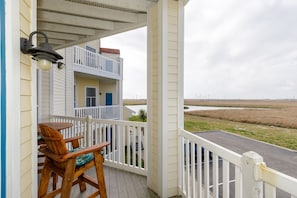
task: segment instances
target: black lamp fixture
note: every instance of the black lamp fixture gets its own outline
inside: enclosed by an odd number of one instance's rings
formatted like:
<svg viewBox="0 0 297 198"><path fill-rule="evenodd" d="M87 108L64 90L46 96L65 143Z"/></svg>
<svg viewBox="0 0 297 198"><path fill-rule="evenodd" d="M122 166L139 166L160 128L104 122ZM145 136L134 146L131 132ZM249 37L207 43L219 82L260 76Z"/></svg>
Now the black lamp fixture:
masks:
<svg viewBox="0 0 297 198"><path fill-rule="evenodd" d="M52 48L48 42L48 38L46 34L42 32L38 31L33 31L29 36L29 40L25 38L21 38L20 40L20 44L21 50L24 54L30 54L32 55L32 59L38 61L38 67L41 69L45 70L49 70L51 67L52 63L54 64L56 63L61 66L62 62L57 62L58 60L63 59L63 57L55 51ZM38 47L32 47L34 46L32 43L32 38L34 34L40 34L44 36L45 40L45 42L40 44Z"/></svg>

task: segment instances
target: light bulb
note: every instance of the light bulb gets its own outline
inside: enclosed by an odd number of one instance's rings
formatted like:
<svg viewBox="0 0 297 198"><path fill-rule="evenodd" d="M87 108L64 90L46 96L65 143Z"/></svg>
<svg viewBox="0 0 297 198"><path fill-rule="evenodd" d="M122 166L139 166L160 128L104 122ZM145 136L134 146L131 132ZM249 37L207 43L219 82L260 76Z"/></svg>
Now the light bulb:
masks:
<svg viewBox="0 0 297 198"><path fill-rule="evenodd" d="M52 63L49 61L45 59L39 59L37 64L40 69L45 70L50 70L51 68Z"/></svg>

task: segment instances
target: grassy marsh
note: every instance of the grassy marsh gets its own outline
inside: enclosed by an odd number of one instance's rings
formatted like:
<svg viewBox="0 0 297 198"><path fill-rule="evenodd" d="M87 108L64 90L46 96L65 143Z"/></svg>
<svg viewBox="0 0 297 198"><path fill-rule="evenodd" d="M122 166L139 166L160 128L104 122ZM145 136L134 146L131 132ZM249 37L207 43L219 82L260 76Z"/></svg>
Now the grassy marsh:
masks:
<svg viewBox="0 0 297 198"><path fill-rule="evenodd" d="M185 105L209 106L240 107L245 109L233 109L219 110L187 112L185 112L184 123L185 129L191 132L195 132L211 130L221 130L226 131L254 139L266 142L294 150L297 150L297 100L197 100L185 99ZM128 100L126 104L146 104L146 100Z"/></svg>
<svg viewBox="0 0 297 198"><path fill-rule="evenodd" d="M203 111L185 112L185 129L192 132L212 130L222 130L269 143L288 148L293 150L297 150L297 100L192 100L184 102L188 105L224 106L237 107L242 107L245 109L229 109L221 110Z"/></svg>

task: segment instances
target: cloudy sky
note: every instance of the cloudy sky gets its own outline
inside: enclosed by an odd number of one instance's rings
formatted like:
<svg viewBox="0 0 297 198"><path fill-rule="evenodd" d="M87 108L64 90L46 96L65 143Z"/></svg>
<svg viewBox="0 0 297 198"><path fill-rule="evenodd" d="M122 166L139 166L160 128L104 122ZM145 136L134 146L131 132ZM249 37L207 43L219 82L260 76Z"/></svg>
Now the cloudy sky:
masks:
<svg viewBox="0 0 297 198"><path fill-rule="evenodd" d="M190 0L185 9L185 43L184 60L185 85L184 89L186 98L210 99L208 98L225 99L265 99L288 98L297 98L297 0L198 0ZM146 27L133 31L102 39L102 47L119 48L124 59L124 98L146 98Z"/></svg>

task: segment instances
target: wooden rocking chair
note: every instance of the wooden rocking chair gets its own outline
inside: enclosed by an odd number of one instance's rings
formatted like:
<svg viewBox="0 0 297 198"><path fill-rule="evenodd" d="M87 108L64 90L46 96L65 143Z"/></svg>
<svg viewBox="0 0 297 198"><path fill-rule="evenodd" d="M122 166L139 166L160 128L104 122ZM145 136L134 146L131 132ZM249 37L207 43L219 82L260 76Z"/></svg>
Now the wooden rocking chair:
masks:
<svg viewBox="0 0 297 198"><path fill-rule="evenodd" d="M86 186L85 181L89 184L98 189L99 190L88 197L95 197L99 194L101 198L107 198L104 176L103 169L103 163L104 159L101 153L102 148L110 144L106 142L91 147L80 149L75 149L72 151L68 151L66 147L65 141L61 133L45 125L39 125L41 131L41 135L45 142L46 146L39 149L46 157L42 171L38 193L38 197L53 197L59 193L61 193L61 198L69 198L70 196L72 185L79 184L81 193L86 190ZM53 191L48 194L47 193L49 181L51 176L51 171L63 178L61 188ZM85 171L94 166L96 167L97 182L92 178L84 174Z"/></svg>

